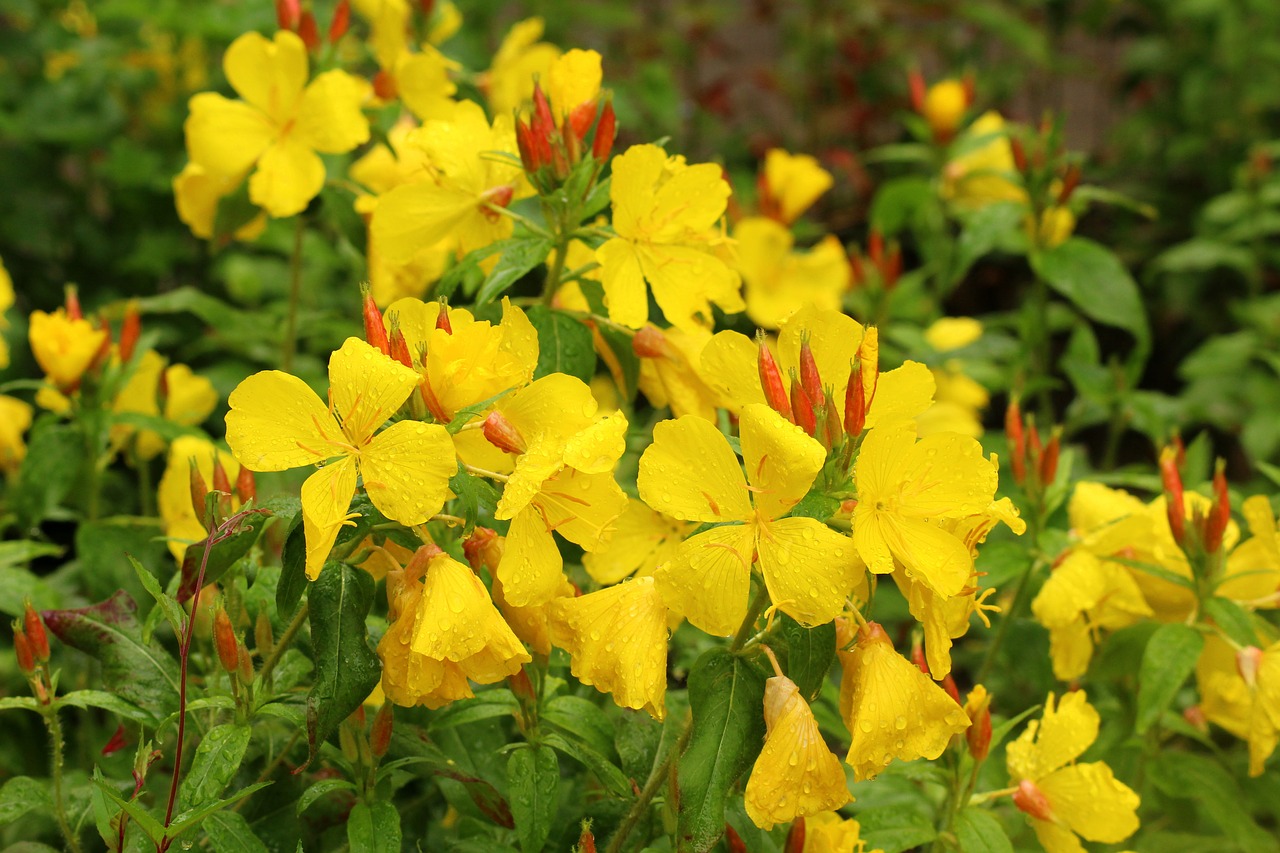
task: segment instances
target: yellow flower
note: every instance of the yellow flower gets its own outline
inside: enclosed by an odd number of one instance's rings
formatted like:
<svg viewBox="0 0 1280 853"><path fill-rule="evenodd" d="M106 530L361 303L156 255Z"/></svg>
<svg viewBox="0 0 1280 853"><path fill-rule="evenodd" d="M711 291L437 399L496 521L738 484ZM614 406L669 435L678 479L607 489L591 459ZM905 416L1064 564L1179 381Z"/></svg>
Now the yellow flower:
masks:
<svg viewBox="0 0 1280 853"><path fill-rule="evenodd" d="M164 358L153 349L142 354L132 375L116 397L113 406L114 411L159 416L180 426L194 426L204 421L218 404L217 392L209 380L193 373L188 366L179 364L166 366ZM140 459L147 460L163 452L165 440L153 430L138 430L126 425L112 427L112 442L117 446L121 446L136 434L134 451ZM158 396L162 374L164 378L166 393L163 412L158 404Z"/></svg>
<svg viewBox="0 0 1280 853"><path fill-rule="evenodd" d="M931 324L924 332L925 340L931 347L939 352L945 352L965 347L979 340L983 333L983 326L979 320L969 317L943 317Z"/></svg>
<svg viewBox="0 0 1280 853"><path fill-rule="evenodd" d="M389 538L379 542L371 533L352 551L352 564L369 573L375 580L383 580L390 572L404 569L415 552ZM354 561L363 554L365 556L358 562Z"/></svg>
<svg viewBox="0 0 1280 853"><path fill-rule="evenodd" d="M1263 650L1252 646L1235 650L1216 635L1209 635L1196 669L1197 681L1202 698L1201 707L1207 719L1247 742L1249 748L1250 776L1257 777L1264 772L1266 762L1280 741L1280 641Z"/></svg>
<svg viewBox="0 0 1280 853"><path fill-rule="evenodd" d="M954 434L933 435L917 441L914 424L901 422L872 429L861 446L856 469L858 504L854 514L853 537L858 553L875 574L892 573L895 560L901 563L910 579L922 582L942 596L955 596L967 584L973 570L973 558L963 541L937 524L940 520L961 518L986 512L993 502L997 478L996 465L983 457L981 446L971 437Z"/></svg>
<svg viewBox="0 0 1280 853"><path fill-rule="evenodd" d="M535 78L546 77L554 61L561 53L554 45L540 41L544 30L544 21L537 16L516 23L511 28L494 54L489 70L481 77L481 87L485 91L490 109L494 115L509 116L532 98Z"/></svg>
<svg viewBox="0 0 1280 853"><path fill-rule="evenodd" d="M923 758L933 761L943 753L953 735L963 733L971 723L961 706L916 666L896 652L882 628L875 623L870 623L859 632L853 651L839 653L843 671L840 697L841 711L851 735L851 744L846 759L858 781L873 778L886 768L894 758L907 761Z"/></svg>
<svg viewBox="0 0 1280 853"><path fill-rule="evenodd" d="M198 163L188 162L180 174L174 177L172 187L179 219L190 228L194 235L203 239L213 239L219 202L238 187L244 176L224 176L209 171ZM245 242L255 240L265 229L267 219L265 213L259 212L253 219L236 229L233 234L234 238Z"/></svg>
<svg viewBox="0 0 1280 853"><path fill-rule="evenodd" d="M1050 631L1050 648L1055 676L1060 680L1069 681L1083 676L1091 659L1095 637L1102 631L1113 631L1136 623L1153 615L1130 572L1117 563L1101 560L1088 551L1076 549L1057 565L1032 604L1033 615Z"/></svg>
<svg viewBox="0 0 1280 853"><path fill-rule="evenodd" d="M804 845L800 853L864 853L866 842L860 838L860 824L854 819L844 817L835 811L826 811L804 818ZM869 853L883 853L878 849Z"/></svg>
<svg viewBox="0 0 1280 853"><path fill-rule="evenodd" d="M26 455L26 447L23 436L32 423L34 410L31 405L19 399L5 395L0 395L0 470L10 477L16 473Z"/></svg>
<svg viewBox="0 0 1280 853"><path fill-rule="evenodd" d="M803 154L790 154L784 150L775 148L766 152L763 168L764 196L762 200L762 209L775 218L786 224L792 223L810 207L833 185L833 178L812 156Z"/></svg>
<svg viewBox="0 0 1280 853"><path fill-rule="evenodd" d="M369 140L369 126L359 107L368 94L367 83L338 69L320 74L308 85L307 49L298 35L283 29L270 40L255 32L243 34L230 45L223 60L227 79L243 100L233 101L213 92L200 93L192 98L185 130L190 159L217 176L239 177L254 169L249 181L249 199L275 218L299 214L320 191L325 179L325 167L317 153L344 153Z"/></svg>
<svg viewBox="0 0 1280 853"><path fill-rule="evenodd" d="M968 98L963 82L952 79L939 82L930 87L926 93L922 109L923 116L938 139L948 139L958 128L968 106Z"/></svg>
<svg viewBox="0 0 1280 853"><path fill-rule="evenodd" d="M440 510L448 494L448 481L457 469L452 443L445 427L404 420L376 433L418 385L417 373L395 362L359 339L350 338L330 358L330 402L328 406L300 379L279 371L263 371L241 382L229 398L231 410L227 416L227 440L240 463L255 471L279 471L306 465L322 465L302 486L301 499L307 547L307 574L311 580L318 576L341 527L347 522L347 511L360 475L373 504L389 518L406 525L420 524Z"/></svg>
<svg viewBox="0 0 1280 853"><path fill-rule="evenodd" d="M723 434L710 422L689 416L660 423L654 428L654 441L641 457L638 480L640 497L652 508L681 520L722 524L686 540L670 561L658 568L655 577L665 600L706 633L724 636L736 629L747 613L752 558L757 556L773 605L805 625L823 624L834 618L857 583L856 554L845 537L813 518L784 517L808 491L827 457L822 445L772 410L759 404L745 407L740 422L740 438L747 476Z"/></svg>
<svg viewBox="0 0 1280 853"><path fill-rule="evenodd" d="M188 545L207 538L208 532L199 518L193 505L190 484L191 461L195 462L198 471L206 484L212 484L215 456L233 484L240 472L240 465L232 455L216 447L207 439L196 436L181 436L170 444L166 467L159 484L157 496L158 507L169 549L177 562L181 563ZM238 500L232 495L233 508Z"/></svg>
<svg viewBox="0 0 1280 853"><path fill-rule="evenodd" d="M620 707L645 710L660 721L665 715L664 699L667 680L667 608L651 577L635 579L582 596L558 598L550 606L552 638L554 644L566 650L571 658L571 672L582 682L610 694Z"/></svg>
<svg viewBox="0 0 1280 853"><path fill-rule="evenodd" d="M574 49L564 54L551 63L546 76L546 90L553 112L553 117L563 125L564 120L578 107L585 104L593 104L598 97L602 80L602 59L598 51Z"/></svg>
<svg viewBox="0 0 1280 853"><path fill-rule="evenodd" d="M758 827L769 831L776 824L840 808L852 800L839 759L827 747L812 711L794 682L783 675L767 679L764 698L765 742L744 790L744 803L747 814Z"/></svg>
<svg viewBox="0 0 1280 853"><path fill-rule="evenodd" d="M951 160L944 168L942 195L962 209L976 209L1002 201L1027 202L1026 190L1014 179L1016 171L1012 150L1003 117L995 111L988 111L972 123L962 137L970 141L989 140Z"/></svg>
<svg viewBox="0 0 1280 853"><path fill-rule="evenodd" d="M1276 519L1269 498L1264 495L1254 495L1243 501L1242 508L1251 536L1229 552L1222 581L1215 592L1220 596L1244 602L1251 606L1270 608L1280 606L1280 538L1277 534Z"/></svg>
<svg viewBox="0 0 1280 853"><path fill-rule="evenodd" d="M520 165L494 156L495 151L516 156L517 150L512 121L508 114L498 113L491 126L479 104L462 101L447 118L431 120L407 135L404 145L420 147L427 169L427 179L398 186L383 195L373 213L371 238L390 262L401 263L411 258L424 247L449 239L461 255L511 235L513 222L489 206L505 207L512 199L525 197L532 192Z"/></svg>
<svg viewBox="0 0 1280 853"><path fill-rule="evenodd" d="M737 222L733 232L737 245L738 268L746 287L746 310L752 321L762 328L776 328L801 309L811 305L821 310L839 311L843 294L849 287L852 275L845 250L836 237L829 235L808 251L794 251L794 237L788 229L774 220L762 217L750 217Z"/></svg>
<svg viewBox="0 0 1280 853"><path fill-rule="evenodd" d="M712 320L712 302L729 314L743 311L739 277L713 251L716 225L724 214L730 189L718 164L687 165L682 158L670 157L656 145L637 145L613 160L611 192L615 236L596 250L610 318L632 328L641 328L649 317L646 280L659 306L672 326L687 330Z"/></svg>
<svg viewBox="0 0 1280 853"><path fill-rule="evenodd" d="M14 291L11 277L0 258L0 369L7 367L10 360L8 344L3 334L9 327L9 323L4 314L14 305Z"/></svg>
<svg viewBox="0 0 1280 853"><path fill-rule="evenodd" d="M468 678L482 684L493 683L517 672L532 659L494 605L485 587L471 569L437 550L427 567L411 643L412 652L438 661L455 663Z"/></svg>
<svg viewBox="0 0 1280 853"><path fill-rule="evenodd" d="M633 573L641 577L652 575L657 566L670 562L686 535L694 529L694 525L666 516L651 509L641 501L633 498L628 500L626 510L618 517L612 537L605 547L595 552L584 555L583 565L592 579L601 584L617 583Z"/></svg>
<svg viewBox="0 0 1280 853"><path fill-rule="evenodd" d="M1028 236L1035 245L1043 249L1051 249L1066 241L1074 232L1076 217L1070 208L1059 205L1054 205L1045 209L1040 215L1038 226L1033 217L1028 213L1024 223Z"/></svg>
<svg viewBox="0 0 1280 853"><path fill-rule="evenodd" d="M1096 740L1100 718L1082 691L1065 694L1055 709L1053 693L1046 702L1042 721L1032 721L1020 737L1006 748L1007 765L1011 778L1019 786L1013 800L1030 818L1034 831L1047 853L1069 853L1082 849L1076 836L1103 843L1116 844L1133 834L1140 826L1136 812L1140 802L1138 795L1114 777L1109 767L1101 762L1078 764L1074 760Z"/></svg>
<svg viewBox="0 0 1280 853"><path fill-rule="evenodd" d="M659 331L662 341L657 354L641 354L638 388L655 407L670 407L673 416L695 415L714 422L719 395L703 378L700 368L700 354L712 336L710 331L699 327L687 331L672 327Z"/></svg>
<svg viewBox="0 0 1280 853"><path fill-rule="evenodd" d="M69 319L64 309L60 308L51 314L36 309L30 316L28 337L33 354L49 380L59 390L65 392L75 388L99 351L108 334L105 329L96 329L85 319Z"/></svg>

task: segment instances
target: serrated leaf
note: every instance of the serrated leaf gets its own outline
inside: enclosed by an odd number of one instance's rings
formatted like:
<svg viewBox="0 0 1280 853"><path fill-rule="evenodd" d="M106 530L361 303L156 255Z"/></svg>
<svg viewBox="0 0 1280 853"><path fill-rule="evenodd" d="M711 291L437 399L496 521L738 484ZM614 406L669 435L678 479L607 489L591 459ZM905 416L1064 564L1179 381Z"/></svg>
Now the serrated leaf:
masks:
<svg viewBox="0 0 1280 853"><path fill-rule="evenodd" d="M984 853L1013 853L1013 847L1003 827L997 819L990 813L977 808L966 808L957 817L955 831L959 844L959 849L963 851L984 851Z"/></svg>
<svg viewBox="0 0 1280 853"><path fill-rule="evenodd" d="M380 800L370 804L359 802L353 807L347 819L347 836L351 850L372 853L398 853L401 849L401 836L400 815L393 803L384 800Z"/></svg>
<svg viewBox="0 0 1280 853"><path fill-rule="evenodd" d="M1194 669L1204 645L1204 639L1200 632L1183 623L1169 623L1160 626L1152 635L1144 652L1139 673L1139 685L1137 701L1136 726L1138 733L1144 734L1157 722L1179 689Z"/></svg>
<svg viewBox="0 0 1280 853"><path fill-rule="evenodd" d="M1032 256L1032 263L1038 275L1054 290L1065 297L1083 313L1095 321L1127 330L1144 345L1149 336L1146 314L1137 285L1127 270L1110 250L1099 244L1081 237L1071 237L1059 245Z"/></svg>
<svg viewBox="0 0 1280 853"><path fill-rule="evenodd" d="M595 370L596 357L591 333L585 324L569 315L537 304L525 313L538 334L539 348L538 362L534 374L535 379L554 373L562 373L577 377L584 382L589 382Z"/></svg>
<svg viewBox="0 0 1280 853"><path fill-rule="evenodd" d="M559 766L555 751L545 746L533 746L512 752L507 763L507 779L509 802L523 853L536 853L542 849L550 832L551 825L556 813L559 789Z"/></svg>
<svg viewBox="0 0 1280 853"><path fill-rule="evenodd" d="M42 615L48 628L63 642L92 656L102 664L102 683L106 689L153 715L153 719L162 718L176 710L178 694L178 667L172 656L155 642L142 643L141 628L136 618L137 605L127 593L120 591L105 601L87 608L45 611Z"/></svg>
<svg viewBox="0 0 1280 853"><path fill-rule="evenodd" d="M218 798L237 772L247 749L251 733L250 727L244 724L229 723L212 727L201 739L190 767L182 781L178 806L181 811L200 806Z"/></svg>
<svg viewBox="0 0 1280 853"><path fill-rule="evenodd" d="M787 676L795 683L807 700L812 701L818 695L835 659L836 649L836 635L834 621L812 628L806 628L787 615L780 613L778 629L785 642L783 653L783 668Z"/></svg>
<svg viewBox="0 0 1280 853"><path fill-rule="evenodd" d="M475 300L476 307L482 306L496 299L520 279L535 269L544 264L552 248L552 242L544 237L534 235L506 241L500 258L477 292Z"/></svg>
<svg viewBox="0 0 1280 853"><path fill-rule="evenodd" d="M184 603L194 595L202 563L204 563L203 585L207 585L217 580L237 561L247 553L256 541L270 514L264 511L250 513L244 517L236 532L218 540L216 531L211 531L205 539L189 546L185 552L181 570L182 579L176 597L180 603ZM206 550L209 557L205 563Z"/></svg>
<svg viewBox="0 0 1280 853"><path fill-rule="evenodd" d="M713 648L702 654L691 669L688 682L692 727L689 743L679 760L678 770L679 807L677 817L677 850L707 853L724 833L726 800L733 785L754 761L763 745L764 727L763 714L764 676L748 662L720 648Z"/></svg>
<svg viewBox="0 0 1280 853"><path fill-rule="evenodd" d="M320 746L346 717L362 704L379 681L381 674L380 660L369 644L366 620L373 599L374 583L371 575L342 563L329 562L309 590L311 635L315 664L315 682L307 698L307 722L309 751L308 764L313 760Z"/></svg>

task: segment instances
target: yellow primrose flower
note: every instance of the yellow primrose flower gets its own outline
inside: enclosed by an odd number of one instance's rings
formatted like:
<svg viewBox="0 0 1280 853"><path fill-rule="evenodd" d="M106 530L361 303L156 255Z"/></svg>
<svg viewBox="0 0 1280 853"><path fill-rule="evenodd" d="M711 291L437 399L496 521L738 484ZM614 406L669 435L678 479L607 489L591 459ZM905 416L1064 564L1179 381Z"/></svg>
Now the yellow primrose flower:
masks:
<svg viewBox="0 0 1280 853"><path fill-rule="evenodd" d="M859 555L876 574L892 573L896 561L901 563L910 579L922 581L941 596L956 596L968 582L973 570L973 557L963 541L936 524L939 520L960 518L985 512L992 504L997 483L996 465L983 457L981 446L973 438L955 434L932 435L917 441L914 423L900 423L874 428L863 440L855 472L858 495L853 524L853 539Z"/></svg>
<svg viewBox="0 0 1280 853"><path fill-rule="evenodd" d="M930 86L926 93L922 108L922 113L937 139L949 139L959 126L970 102L964 84L959 80L947 79Z"/></svg>
<svg viewBox="0 0 1280 853"><path fill-rule="evenodd" d="M0 395L0 470L10 477L16 473L26 455L26 446L22 435L30 428L33 418L34 408L24 401L7 395Z"/></svg>
<svg viewBox="0 0 1280 853"><path fill-rule="evenodd" d="M773 676L766 681L763 712L766 725L765 743L745 786L744 805L748 816L756 826L768 831L776 824L840 808L852 800L839 759L828 748L811 709L794 682L784 676Z"/></svg>
<svg viewBox="0 0 1280 853"><path fill-rule="evenodd" d="M1024 226L1030 240L1037 246L1043 249L1051 249L1066 241L1073 234L1076 223L1076 217L1070 208L1060 205L1053 205L1041 212L1038 224L1029 213L1025 219Z"/></svg>
<svg viewBox="0 0 1280 853"><path fill-rule="evenodd" d="M834 811L827 811L804 817L804 844L800 853L866 853L866 842L860 838L860 824L854 818L847 818ZM884 853L877 849L868 853Z"/></svg>
<svg viewBox="0 0 1280 853"><path fill-rule="evenodd" d="M851 734L851 743L846 759L858 781L873 778L886 768L895 757L906 762L921 758L932 760L942 755L953 735L963 733L971 722L961 706L916 666L897 652L881 627L869 622L859 633L853 650L838 653L843 669L840 698L841 713ZM838 636L849 633L847 626L838 626Z"/></svg>
<svg viewBox="0 0 1280 853"><path fill-rule="evenodd" d="M218 404L218 395L210 380L196 374L186 365L176 364L166 366L164 357L152 349L142 354L132 375L116 397L113 406L114 411L156 416L182 426L194 426L204 421ZM125 424L112 427L112 443L119 447L136 434L134 450L139 459L148 460L162 452L165 446L165 440L152 430L137 430ZM162 374L166 390L163 412L157 402Z"/></svg>
<svg viewBox="0 0 1280 853"><path fill-rule="evenodd" d="M494 605L484 585L470 569L437 549L427 567L411 644L412 652L440 661L455 663L470 680L483 684L493 683L517 672L532 659Z"/></svg>
<svg viewBox="0 0 1280 853"><path fill-rule="evenodd" d="M980 321L971 317L943 317L932 323L924 332L925 341L938 352L946 352L965 347L979 340L983 333L983 327Z"/></svg>
<svg viewBox="0 0 1280 853"><path fill-rule="evenodd" d="M254 471L277 471L308 465L322 466L303 483L301 499L307 548L306 568L309 579L317 578L341 527L347 522L347 511L360 475L373 504L389 518L406 525L420 524L440 510L448 494L448 481L457 469L452 443L445 427L404 420L376 433L419 384L417 373L395 362L354 336L332 355L329 366L330 386L328 407L301 379L279 371L263 371L241 382L229 398L231 410L227 416L227 440L239 462Z"/></svg>
<svg viewBox="0 0 1280 853"><path fill-rule="evenodd" d="M740 439L747 475L723 434L707 420L688 416L657 424L653 441L640 460L638 483L640 496L650 507L681 520L722 524L686 540L670 561L658 568L655 577L664 598L693 624L710 634L725 636L733 632L746 616L752 560L756 555L773 605L807 626L823 624L837 616L858 581L855 552L845 537L813 518L784 517L807 492L827 458L823 446L768 407L758 404L745 407L740 420Z"/></svg>
<svg viewBox="0 0 1280 853"><path fill-rule="evenodd" d="M645 710L659 721L665 716L664 698L667 681L668 609L650 576L624 582L583 596L558 598L550 606L553 643L568 652L571 658L571 672L583 683L610 694L620 707Z"/></svg>
<svg viewBox="0 0 1280 853"><path fill-rule="evenodd" d="M1110 768L1104 762L1073 763L1097 738L1100 718L1082 690L1064 695L1056 708L1053 694L1048 695L1042 721L1032 721L1020 737L1006 748L1008 773L1018 788L1013 801L1029 816L1034 832L1047 853L1073 853L1082 849L1076 835L1091 841L1113 844L1128 838L1140 827L1136 812L1141 799L1132 789L1115 779Z"/></svg>
<svg viewBox="0 0 1280 853"><path fill-rule="evenodd" d="M195 236L204 239L213 239L219 202L237 189L244 176L224 176L211 172L196 162L188 162L179 175L175 176L172 183L176 209L180 220L187 225ZM256 239L265 230L267 219L266 214L259 212L252 220L236 229L233 235L235 239L248 242Z"/></svg>
<svg viewBox="0 0 1280 853"><path fill-rule="evenodd" d="M731 191L718 164L687 165L680 157L669 157L660 147L648 144L634 146L613 159L611 190L614 236L596 251L610 319L637 330L648 321L647 280L657 302L670 324L684 330L711 323L713 302L729 314L743 311L739 277L713 251L717 224L722 217Z"/></svg>
<svg viewBox="0 0 1280 853"><path fill-rule="evenodd" d="M1247 742L1249 749L1249 775L1256 778L1264 772L1266 762L1280 741L1280 641L1264 649L1251 646L1236 650L1216 635L1209 635L1196 669L1198 686L1202 697L1201 706L1207 719Z"/></svg>
<svg viewBox="0 0 1280 853"><path fill-rule="evenodd" d="M1144 599L1131 573L1120 564L1100 559L1088 551L1076 549L1056 565L1031 606L1036 619L1050 631L1050 650L1055 677L1066 682L1084 676L1092 656L1095 638L1102 631L1114 631L1155 615Z"/></svg>
<svg viewBox="0 0 1280 853"><path fill-rule="evenodd" d="M480 79L493 115L509 116L532 98L535 79L547 76L553 62L561 53L554 45L540 41L544 31L544 21L537 16L517 22L513 25L494 54L489 70Z"/></svg>
<svg viewBox="0 0 1280 853"><path fill-rule="evenodd" d="M612 537L603 549L584 555L583 565L592 579L601 584L614 584L633 574L642 577L652 575L657 567L671 561L684 538L694 529L695 525L672 518L650 509L643 501L630 498L625 511L617 518Z"/></svg>
<svg viewBox="0 0 1280 853"><path fill-rule="evenodd" d="M75 388L106 340L108 333L105 329L95 329L89 321L84 319L70 319L62 307L51 314L38 310L32 312L29 321L28 337L33 354L51 384L64 393Z"/></svg>
<svg viewBox="0 0 1280 853"><path fill-rule="evenodd" d="M369 573L375 581L384 579L390 572L402 570L413 557L413 551L388 537L379 542L371 533L352 552L352 564ZM359 563L354 560L364 554Z"/></svg>
<svg viewBox="0 0 1280 853"><path fill-rule="evenodd" d="M240 473L240 463L230 454L216 447L208 439L197 436L180 436L171 443L165 469L158 486L157 503L169 549L177 562L181 563L189 544L201 541L207 537L208 531L197 515L192 502L191 481L191 462L195 462L198 471L206 484L212 484L215 457L233 484ZM238 506L238 498L232 494L233 509Z"/></svg>
<svg viewBox="0 0 1280 853"><path fill-rule="evenodd" d="M942 196L963 209L976 209L1002 201L1027 202L1026 190L1015 180L1016 170L1012 150L1003 117L997 112L989 110L972 123L962 135L969 140L990 139L984 143L951 160L943 169Z"/></svg>
<svg viewBox="0 0 1280 853"><path fill-rule="evenodd" d="M748 217L735 224L733 235L737 243L737 266L745 285L747 314L761 328L775 329L802 308L811 305L820 310L836 311L840 309L842 295L850 286L852 275L846 252L836 237L829 235L808 251L794 251L794 237L788 229L774 220L763 217Z"/></svg>
<svg viewBox="0 0 1280 853"><path fill-rule="evenodd" d="M761 204L763 213L786 224L792 223L815 203L834 183L830 173L821 167L814 157L804 154L791 154L782 149L773 148L766 152L762 173L763 189Z"/></svg>
<svg viewBox="0 0 1280 853"><path fill-rule="evenodd" d="M528 196L532 191L519 164L492 155L501 151L516 157L517 149L512 121L508 114L498 113L491 126L479 104L462 101L447 118L431 120L408 135L404 144L422 149L429 179L398 186L382 196L372 216L372 238L389 261L400 263L412 258L419 250L450 238L461 255L509 236L513 230L512 220L489 207L505 207L511 200Z"/></svg>
<svg viewBox="0 0 1280 853"><path fill-rule="evenodd" d="M551 64L546 75L546 93L553 111L553 116L562 126L564 121L576 108L585 104L593 104L598 97L602 80L602 56L594 50L573 49L556 58Z"/></svg>
<svg viewBox="0 0 1280 853"><path fill-rule="evenodd" d="M1269 498L1263 495L1254 495L1243 502L1242 508L1251 536L1229 552L1222 580L1215 592L1220 596L1243 602L1254 608L1274 608L1280 605L1280 538L1277 534L1276 518Z"/></svg>
<svg viewBox="0 0 1280 853"><path fill-rule="evenodd" d="M989 403L989 394L983 386L950 365L945 369L933 369L932 373L936 389L934 404L915 417L918 435L922 437L945 432L952 432L977 438L983 434L981 415Z"/></svg>
<svg viewBox="0 0 1280 853"><path fill-rule="evenodd" d="M249 182L249 199L274 217L286 217L301 212L323 187L326 168L317 153L342 154L369 140L369 124L359 108L369 92L367 83L340 70L324 72L308 84L308 53L301 37L282 29L270 40L253 31L236 38L223 57L227 80L243 100L234 101L212 92L199 93L190 100L190 114L184 127L190 159L214 174L238 178L253 169Z"/></svg>
<svg viewBox="0 0 1280 853"><path fill-rule="evenodd" d="M639 389L655 408L670 407L673 416L695 415L711 421L715 420L719 395L703 378L700 368L701 352L712 337L710 330L698 327L687 331L672 327L658 331L655 327L645 327L636 338L643 339L652 328L660 340L656 351L640 353Z"/></svg>
<svg viewBox="0 0 1280 853"><path fill-rule="evenodd" d="M421 581L427 569L429 551L420 550L403 570L393 570L386 575L390 625L377 646L377 652L382 661L381 687L387 700L404 707L423 706L436 709L456 700L475 696L465 673L456 661L435 658L415 651L412 643L416 630L422 619L422 605L425 589Z"/></svg>
<svg viewBox="0 0 1280 853"><path fill-rule="evenodd" d="M0 258L0 369L8 367L10 359L8 343L3 334L9 327L9 322L4 315L14 304L15 296L11 277L4 265L3 260Z"/></svg>

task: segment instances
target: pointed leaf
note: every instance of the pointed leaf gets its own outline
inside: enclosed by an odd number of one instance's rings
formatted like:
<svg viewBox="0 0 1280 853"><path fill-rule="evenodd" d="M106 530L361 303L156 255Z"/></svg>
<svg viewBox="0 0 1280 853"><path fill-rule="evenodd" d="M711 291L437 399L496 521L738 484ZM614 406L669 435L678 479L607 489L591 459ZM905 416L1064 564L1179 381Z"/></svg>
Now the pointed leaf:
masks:
<svg viewBox="0 0 1280 853"><path fill-rule="evenodd" d="M476 306L480 307L496 299L520 279L542 265L547 259L553 245L549 239L535 235L506 241L500 258L491 272L480 287L475 299Z"/></svg>
<svg viewBox="0 0 1280 853"><path fill-rule="evenodd" d="M509 758L507 767L510 804L523 853L538 853L544 846L556 813L560 775L556 753L544 745L515 750Z"/></svg>
<svg viewBox="0 0 1280 853"><path fill-rule="evenodd" d="M347 820L347 835L351 850L372 853L398 853L401 849L401 836L400 815L393 803L383 800L368 804L360 802L353 807Z"/></svg>
<svg viewBox="0 0 1280 853"><path fill-rule="evenodd" d="M206 585L217 580L238 560L246 554L256 541L270 514L264 511L246 515L237 532L218 540L216 532L211 532L206 539L187 548L181 569L182 579L177 596L179 603L185 602L193 596L206 550L208 555L203 582Z"/></svg>
<svg viewBox="0 0 1280 853"><path fill-rule="evenodd" d="M596 360L591 332L584 324L570 315L537 304L525 313L538 334L539 354L534 376L540 378L552 373L563 373L574 376L585 382L589 382L595 370Z"/></svg>
<svg viewBox="0 0 1280 853"><path fill-rule="evenodd" d="M802 695L811 701L817 696L835 659L836 641L835 627L833 622L807 629L785 614L779 614L779 631L785 640L785 647L781 649L783 653L783 668L788 677L800 688Z"/></svg>
<svg viewBox="0 0 1280 853"><path fill-rule="evenodd" d="M232 779L239 768L249 744L251 729L245 724L229 723L211 728L200 741L193 760L181 784L178 809L184 810L199 806L218 798Z"/></svg>

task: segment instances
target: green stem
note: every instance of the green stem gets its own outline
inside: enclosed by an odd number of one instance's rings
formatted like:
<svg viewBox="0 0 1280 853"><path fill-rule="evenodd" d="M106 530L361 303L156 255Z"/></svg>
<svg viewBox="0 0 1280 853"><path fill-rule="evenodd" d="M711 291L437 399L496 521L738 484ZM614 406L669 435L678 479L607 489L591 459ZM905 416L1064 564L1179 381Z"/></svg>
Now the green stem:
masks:
<svg viewBox="0 0 1280 853"><path fill-rule="evenodd" d="M1028 303L1026 330L1035 387L1037 416L1042 424L1053 424L1053 409L1050 395L1051 355L1051 337L1048 325L1049 294L1047 284L1037 276L1033 282L1032 297Z"/></svg>
<svg viewBox="0 0 1280 853"><path fill-rule="evenodd" d="M555 258L549 270L542 295L542 301L545 306L551 304L559 287L565 266L567 254L567 239L562 238L555 247Z"/></svg>
<svg viewBox="0 0 1280 853"><path fill-rule="evenodd" d="M1043 557L1038 557L1021 576L1015 589L1014 598L1007 613L1003 614L995 636L988 647L975 679L976 684L983 683L990 671L1007 634L1009 625L1020 615L1029 586L1029 580L1046 562ZM1038 525L1030 529L1030 533L1038 529Z"/></svg>
<svg viewBox="0 0 1280 853"><path fill-rule="evenodd" d="M300 630L307 618L309 611L309 602L303 602L280 638L274 645L270 654L263 663L258 675L264 685L268 680L273 670L278 663L285 649L289 646Z"/></svg>
<svg viewBox="0 0 1280 853"><path fill-rule="evenodd" d="M55 817L67 845L67 849L79 853L81 849L78 839L72 830L66 815L63 797L63 736L56 705L45 706L44 714L52 746L52 764L51 771Z"/></svg>
<svg viewBox="0 0 1280 853"><path fill-rule="evenodd" d="M282 372L292 372L297 340L297 317L301 291L302 251L305 228L304 218L300 215L296 219L295 233L290 263L290 288L286 319L286 324L280 363Z"/></svg>
<svg viewBox="0 0 1280 853"><path fill-rule="evenodd" d="M754 596L751 601L744 619L733 639L729 648L729 652L735 652L742 648L751 633L756 621L768 602L768 594L766 586L761 583L756 589Z"/></svg>

